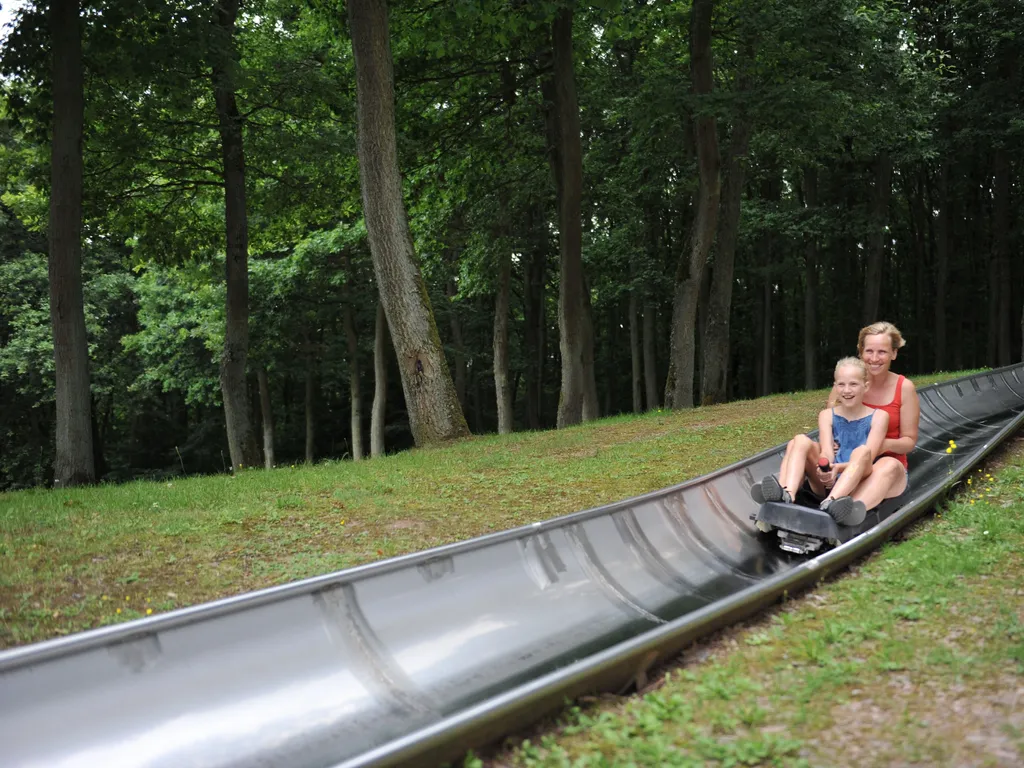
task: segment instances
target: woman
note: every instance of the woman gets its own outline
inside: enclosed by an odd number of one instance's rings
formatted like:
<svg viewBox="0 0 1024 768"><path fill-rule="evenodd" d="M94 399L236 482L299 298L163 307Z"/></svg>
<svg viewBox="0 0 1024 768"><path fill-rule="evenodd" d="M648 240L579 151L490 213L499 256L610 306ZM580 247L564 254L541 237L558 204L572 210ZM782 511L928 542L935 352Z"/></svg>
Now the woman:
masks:
<svg viewBox="0 0 1024 768"><path fill-rule="evenodd" d="M858 354L868 367L869 387L863 403L873 408L885 410L889 415L889 425L879 458L875 462L869 475L863 479L852 494L853 498L862 501L868 509L878 506L883 500L901 495L907 490L909 483L907 455L915 447L918 436L920 408L916 388L908 378L891 372L890 365L906 342L898 329L889 322L877 322L861 329L858 336Z"/></svg>
<svg viewBox="0 0 1024 768"><path fill-rule="evenodd" d="M916 446L919 422L919 400L913 383L905 377L891 372L890 365L906 342L897 328L889 322L876 322L861 329L858 336L858 355L868 368L869 383L863 401L864 405L885 411L889 416L888 428L878 457L850 495L870 511L884 500L902 495L908 489L907 454ZM803 461L807 475L820 481L807 483L819 500L823 495L817 485L826 491L834 485L836 479L834 471L824 473L816 472L820 454L818 443L801 434L790 441L780 472L780 477L787 477L787 464L791 461ZM838 394L834 386L829 398L829 407L838 402ZM752 489L756 499L761 491Z"/></svg>

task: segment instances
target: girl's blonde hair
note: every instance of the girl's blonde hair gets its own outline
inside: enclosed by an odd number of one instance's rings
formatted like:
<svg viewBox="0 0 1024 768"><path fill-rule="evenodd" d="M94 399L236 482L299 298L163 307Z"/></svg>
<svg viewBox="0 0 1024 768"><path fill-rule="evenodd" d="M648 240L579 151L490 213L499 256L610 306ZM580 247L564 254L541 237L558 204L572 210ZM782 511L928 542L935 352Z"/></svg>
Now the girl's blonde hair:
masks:
<svg viewBox="0 0 1024 768"><path fill-rule="evenodd" d="M897 350L905 346L906 342L898 328L890 322L883 321L879 321L864 327L859 331L857 347L858 355L862 355L864 348L864 341L867 335L879 335L884 334L890 337L893 350Z"/></svg>
<svg viewBox="0 0 1024 768"><path fill-rule="evenodd" d="M837 375L840 369L844 367L853 367L858 369L861 373L864 381L867 382L869 377L867 366L860 358L851 356L840 359L837 363L834 370L834 375Z"/></svg>

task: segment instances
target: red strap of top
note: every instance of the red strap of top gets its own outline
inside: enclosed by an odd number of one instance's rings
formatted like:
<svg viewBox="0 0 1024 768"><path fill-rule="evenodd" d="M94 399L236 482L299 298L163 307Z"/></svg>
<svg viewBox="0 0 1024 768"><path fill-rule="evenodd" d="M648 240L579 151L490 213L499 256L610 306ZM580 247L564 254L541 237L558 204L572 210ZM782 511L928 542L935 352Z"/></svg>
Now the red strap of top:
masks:
<svg viewBox="0 0 1024 768"><path fill-rule="evenodd" d="M895 395L891 405L895 405L898 410L902 402L902 386L905 379L905 375L899 375L898 377Z"/></svg>

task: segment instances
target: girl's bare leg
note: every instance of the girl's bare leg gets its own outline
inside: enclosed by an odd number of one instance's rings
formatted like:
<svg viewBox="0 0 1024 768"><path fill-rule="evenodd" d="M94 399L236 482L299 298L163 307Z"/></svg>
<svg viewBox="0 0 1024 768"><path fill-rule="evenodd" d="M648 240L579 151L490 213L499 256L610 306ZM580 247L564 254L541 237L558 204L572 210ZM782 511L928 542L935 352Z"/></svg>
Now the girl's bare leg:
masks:
<svg viewBox="0 0 1024 768"><path fill-rule="evenodd" d="M798 434L789 443L780 473L780 483L790 494L794 499L805 477L814 477L808 470L812 467L816 467L820 453L818 443L803 434Z"/></svg>
<svg viewBox="0 0 1024 768"><path fill-rule="evenodd" d="M851 495L865 477L873 473L870 450L865 446L861 446L853 450L848 465L839 477L828 495L833 498L839 498L843 496Z"/></svg>

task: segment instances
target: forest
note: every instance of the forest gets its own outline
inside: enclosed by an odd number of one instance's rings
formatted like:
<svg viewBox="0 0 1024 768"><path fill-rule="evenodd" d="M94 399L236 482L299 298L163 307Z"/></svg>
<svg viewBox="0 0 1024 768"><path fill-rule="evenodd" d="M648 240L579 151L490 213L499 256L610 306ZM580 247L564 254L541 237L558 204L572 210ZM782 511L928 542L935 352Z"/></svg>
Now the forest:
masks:
<svg viewBox="0 0 1024 768"><path fill-rule="evenodd" d="M1024 16L1015 0L218 0L36 0L19 5L0 55L0 490L221 472L332 459L361 459L474 434L555 428L625 412L692 407L826 385L836 358L853 353L859 327L880 318L896 323L909 341L893 368L903 374L1006 365L1024 357Z"/></svg>

